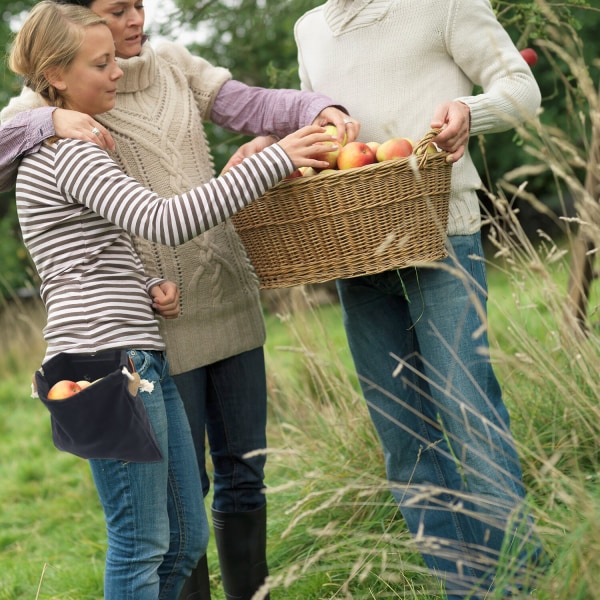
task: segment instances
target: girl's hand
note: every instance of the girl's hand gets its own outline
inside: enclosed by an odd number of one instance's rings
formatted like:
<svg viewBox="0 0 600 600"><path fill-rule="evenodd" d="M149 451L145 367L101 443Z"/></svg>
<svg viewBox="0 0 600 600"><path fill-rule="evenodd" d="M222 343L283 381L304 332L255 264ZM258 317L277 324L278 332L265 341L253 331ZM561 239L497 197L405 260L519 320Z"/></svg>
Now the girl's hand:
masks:
<svg viewBox="0 0 600 600"><path fill-rule="evenodd" d="M316 169L324 169L329 167L329 163L318 158L321 154L337 149L339 145L336 137L325 133L324 127L314 125L310 125L302 128L280 140L278 143L288 155L294 164L295 168L304 167L312 167Z"/></svg>
<svg viewBox="0 0 600 600"><path fill-rule="evenodd" d="M263 150L277 141L277 138L270 136L259 136L239 147L229 160L220 173L223 174L228 171L231 167L239 164L246 158Z"/></svg>
<svg viewBox="0 0 600 600"><path fill-rule="evenodd" d="M161 283L154 286L150 290L150 295L152 298L152 308L162 317L166 319L172 319L177 317L180 311L179 300L179 291L177 285L173 282L166 280Z"/></svg>

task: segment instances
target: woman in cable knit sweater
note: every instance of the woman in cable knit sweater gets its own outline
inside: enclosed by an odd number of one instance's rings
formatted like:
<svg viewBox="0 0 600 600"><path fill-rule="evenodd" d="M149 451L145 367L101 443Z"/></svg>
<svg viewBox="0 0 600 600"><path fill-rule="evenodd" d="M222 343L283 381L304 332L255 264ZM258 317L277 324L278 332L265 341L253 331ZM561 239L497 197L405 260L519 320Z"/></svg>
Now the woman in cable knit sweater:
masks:
<svg viewBox="0 0 600 600"><path fill-rule="evenodd" d="M497 566L508 562L500 557L504 550L516 559L508 570L518 583L524 563L539 558L540 547L529 520L520 518L525 495L520 464L510 431L509 418L489 357L486 315L486 282L480 234L481 221L477 192L481 182L467 150L468 136L504 130L536 115L541 95L530 70L496 18L488 0L331 0L300 17L295 27L302 89L334 95L361 123L361 141L382 141L397 135L418 140L431 128L444 128L434 141L451 155L453 163L448 234L449 258L429 267L409 268L337 282L348 340L369 410L383 445L387 475L404 516L429 567L444 580L448 598L482 598L492 586ZM484 91L473 96L475 84Z"/></svg>
<svg viewBox="0 0 600 600"><path fill-rule="evenodd" d="M160 330L165 341L172 372L184 402L192 430L202 477L202 494L207 495L210 483L206 474L204 441L206 430L214 467L213 522L225 592L232 597L249 599L266 577L266 498L263 490L265 454L256 451L266 447L266 387L263 351L265 332L257 279L234 227L227 222L179 247L171 248L135 239L146 273L176 282L181 292L181 311L178 319L160 321ZM140 1L80 0L106 19L116 41L118 63L125 74L118 84L116 108L96 119L58 110L51 115L46 108L24 114L15 126L23 129L19 153L25 152L54 131L52 117L63 119L62 136L96 141L111 150L116 141L114 156L121 169L160 195L170 196L207 181L213 175L213 163L202 122L208 119L230 130L248 134L274 134L279 137L306 124L334 122L343 136L346 116L321 94L251 88L230 79L229 72L190 55L181 45L165 42L154 50L143 37L144 11ZM204 557L182 597L196 593L195 598L209 598L208 574ZM23 110L40 104L26 88L2 113L3 122ZM359 129L356 125L346 133L352 140Z"/></svg>
<svg viewBox="0 0 600 600"><path fill-rule="evenodd" d="M152 310L149 290L165 284L163 278L146 276L128 233L172 248L221 223L301 165L326 167L328 163L311 158L333 140L321 126L307 126L219 177L171 198L162 198L122 172L105 151L93 143L70 139L51 139L21 160L16 185L17 212L24 240L41 279L41 295L47 310L45 371L50 374L54 360L63 353L96 356L102 351L125 350L140 377L153 385L139 391L163 459L146 462L94 454L89 463L106 517L108 540L104 596L105 600L177 600L188 575L206 550L208 527L203 501L198 492L201 485L193 441L185 411L163 355L165 346ZM124 73L116 63L113 37L104 20L87 8L42 1L33 8L15 39L9 63L47 103L95 116L114 108L117 83Z"/></svg>

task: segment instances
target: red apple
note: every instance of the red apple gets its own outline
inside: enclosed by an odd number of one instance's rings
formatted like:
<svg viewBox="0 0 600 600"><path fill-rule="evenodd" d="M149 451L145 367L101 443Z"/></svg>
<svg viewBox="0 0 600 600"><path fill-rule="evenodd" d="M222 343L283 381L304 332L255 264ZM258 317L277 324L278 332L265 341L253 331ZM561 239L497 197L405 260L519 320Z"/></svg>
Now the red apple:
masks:
<svg viewBox="0 0 600 600"><path fill-rule="evenodd" d="M88 387L93 383L87 380L78 380L76 383L79 385L82 390Z"/></svg>
<svg viewBox="0 0 600 600"><path fill-rule="evenodd" d="M395 137L387 140L380 145L376 153L376 158L378 162L381 162L397 158L403 158L409 156L413 150L413 144L410 139L402 137Z"/></svg>
<svg viewBox="0 0 600 600"><path fill-rule="evenodd" d="M359 167L374 163L376 161L375 154L372 150L366 143L354 141L347 144L340 149L340 151L337 162L338 169L342 170Z"/></svg>
<svg viewBox="0 0 600 600"><path fill-rule="evenodd" d="M522 56L527 64L531 67L535 66L538 61L538 56L536 52L533 48L526 48L520 51L521 56Z"/></svg>
<svg viewBox="0 0 600 600"><path fill-rule="evenodd" d="M81 386L76 382L69 380L60 380L51 387L48 393L47 398L50 400L63 400L81 391Z"/></svg>
<svg viewBox="0 0 600 600"><path fill-rule="evenodd" d="M302 177L302 171L301 173L300 169L297 169L283 179L287 180L301 177Z"/></svg>
<svg viewBox="0 0 600 600"><path fill-rule="evenodd" d="M345 144L347 138L345 133L341 145L337 140L329 142L323 142L327 145L332 145L336 144L338 146L337 149L327 152L323 154L316 155L314 158L318 160L323 160L329 162L329 168L334 168L336 165L338 156L340 152L341 147ZM337 138L338 132L336 126L330 124L325 127L325 133L326 133Z"/></svg>

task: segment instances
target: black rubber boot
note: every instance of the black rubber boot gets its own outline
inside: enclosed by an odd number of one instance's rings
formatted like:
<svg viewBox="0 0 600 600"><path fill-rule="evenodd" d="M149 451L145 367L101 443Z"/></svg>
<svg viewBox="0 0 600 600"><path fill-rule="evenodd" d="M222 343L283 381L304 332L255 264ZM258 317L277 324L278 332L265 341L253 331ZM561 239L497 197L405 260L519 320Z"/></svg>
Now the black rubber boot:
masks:
<svg viewBox="0 0 600 600"><path fill-rule="evenodd" d="M213 525L220 565L224 592L227 600L251 600L254 594L263 584L268 574L268 570L266 558L266 505L260 509L246 512L228 513L212 510ZM268 593L261 598L270 598Z"/></svg>
<svg viewBox="0 0 600 600"><path fill-rule="evenodd" d="M200 560L188 579L186 581L179 597L179 600L210 600L211 598L207 558L205 554Z"/></svg>

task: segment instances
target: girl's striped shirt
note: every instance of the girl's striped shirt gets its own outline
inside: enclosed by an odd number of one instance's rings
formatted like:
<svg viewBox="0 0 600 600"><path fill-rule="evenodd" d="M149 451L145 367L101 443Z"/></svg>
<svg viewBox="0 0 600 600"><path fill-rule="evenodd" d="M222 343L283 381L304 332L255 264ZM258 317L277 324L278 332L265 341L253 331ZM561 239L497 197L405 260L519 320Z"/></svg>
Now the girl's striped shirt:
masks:
<svg viewBox="0 0 600 600"><path fill-rule="evenodd" d="M44 144L38 152L24 157L19 168L16 189L17 211L24 240L41 280L41 295L47 310L47 322L44 332L47 348L45 360L60 352L76 352L91 353L107 349L128 348L163 350L164 346L151 305L149 289L162 280L147 278L132 243L130 233L158 243L173 246L183 243L227 219L294 170L294 165L280 146L276 144L251 157L204 185L172 198L160 198L123 173L104 150L92 143L67 139L51 144Z"/></svg>

